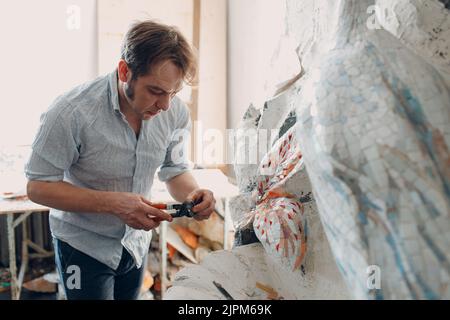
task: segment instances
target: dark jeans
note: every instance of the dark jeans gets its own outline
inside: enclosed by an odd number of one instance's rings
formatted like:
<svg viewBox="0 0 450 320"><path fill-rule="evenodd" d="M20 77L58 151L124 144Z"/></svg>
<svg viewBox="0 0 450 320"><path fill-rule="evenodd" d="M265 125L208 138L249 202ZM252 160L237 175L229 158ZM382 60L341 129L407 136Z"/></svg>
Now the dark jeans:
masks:
<svg viewBox="0 0 450 320"><path fill-rule="evenodd" d="M133 300L138 298L146 264L146 258L143 264L138 270L132 257L124 247L120 263L116 270L111 268L60 240L54 239L55 258L58 271L64 287L66 296L68 300Z"/></svg>

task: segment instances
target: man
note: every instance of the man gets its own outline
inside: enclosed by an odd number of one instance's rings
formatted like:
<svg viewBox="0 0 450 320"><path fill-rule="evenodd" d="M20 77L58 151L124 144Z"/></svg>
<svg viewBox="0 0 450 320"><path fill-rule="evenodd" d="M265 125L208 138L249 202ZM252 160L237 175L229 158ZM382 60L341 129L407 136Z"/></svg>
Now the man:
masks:
<svg viewBox="0 0 450 320"><path fill-rule="evenodd" d="M173 221L170 215L153 207L147 198L156 169L161 166L159 178L165 182L170 193L177 201L201 200L193 209L196 214L194 218L200 220L208 218L214 209L215 201L211 191L200 189L188 169L185 153L176 151L187 139L171 139L180 131L190 130L190 120L188 108L176 96L183 82L192 83L196 70L194 54L182 34L175 28L149 21L145 21L132 26L125 36L121 58L115 72L78 87L59 97L41 118L41 125L32 147L32 153L25 169L28 180L27 193L32 201L51 207L50 225L54 241L56 262L68 299L134 299L138 297L151 237L151 230L157 227L162 220Z"/></svg>

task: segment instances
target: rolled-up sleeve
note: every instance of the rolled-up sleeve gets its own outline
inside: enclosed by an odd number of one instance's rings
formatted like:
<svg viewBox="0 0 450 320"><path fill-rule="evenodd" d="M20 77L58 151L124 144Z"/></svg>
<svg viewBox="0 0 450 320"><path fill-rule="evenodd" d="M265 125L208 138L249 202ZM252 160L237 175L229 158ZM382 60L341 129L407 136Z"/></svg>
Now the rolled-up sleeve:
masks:
<svg viewBox="0 0 450 320"><path fill-rule="evenodd" d="M41 116L41 123L34 141L32 145L32 151L29 159L25 166L25 174L28 180L55 181L61 181L64 177L64 173L72 164L76 162L79 156L79 145L77 142L78 130L78 126L72 110L71 106L61 101L56 101L49 109L48 111Z"/></svg>
<svg viewBox="0 0 450 320"><path fill-rule="evenodd" d="M158 177L161 181L165 182L191 169L188 157L188 150L190 138L191 126L192 128L189 110L184 106L180 108L179 119L179 124L173 133L168 147L167 148L165 159L158 173Z"/></svg>

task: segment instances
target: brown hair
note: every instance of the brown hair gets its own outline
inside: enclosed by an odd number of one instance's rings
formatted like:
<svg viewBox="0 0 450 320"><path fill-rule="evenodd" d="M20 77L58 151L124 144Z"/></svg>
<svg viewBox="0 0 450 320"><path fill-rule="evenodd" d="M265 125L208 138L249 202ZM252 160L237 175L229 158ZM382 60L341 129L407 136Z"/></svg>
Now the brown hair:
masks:
<svg viewBox="0 0 450 320"><path fill-rule="evenodd" d="M176 27L162 24L147 20L148 21L137 22L133 24L126 34L122 45L121 54L121 58L125 61L132 72L132 77L134 80L143 75L147 74L154 65L165 60L169 60L181 70L184 81L189 85L193 85L195 79L197 68L196 56L193 50L185 38Z"/></svg>

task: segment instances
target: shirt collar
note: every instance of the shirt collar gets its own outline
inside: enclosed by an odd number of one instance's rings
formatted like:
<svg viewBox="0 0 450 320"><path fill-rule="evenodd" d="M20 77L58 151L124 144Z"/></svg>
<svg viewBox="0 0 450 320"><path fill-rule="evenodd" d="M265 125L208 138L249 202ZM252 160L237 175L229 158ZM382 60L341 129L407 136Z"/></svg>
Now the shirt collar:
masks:
<svg viewBox="0 0 450 320"><path fill-rule="evenodd" d="M117 83L118 80L117 75L117 68L116 70L109 74L109 78L110 96L110 100L113 108L115 112L119 113L121 112L120 110L119 97Z"/></svg>

